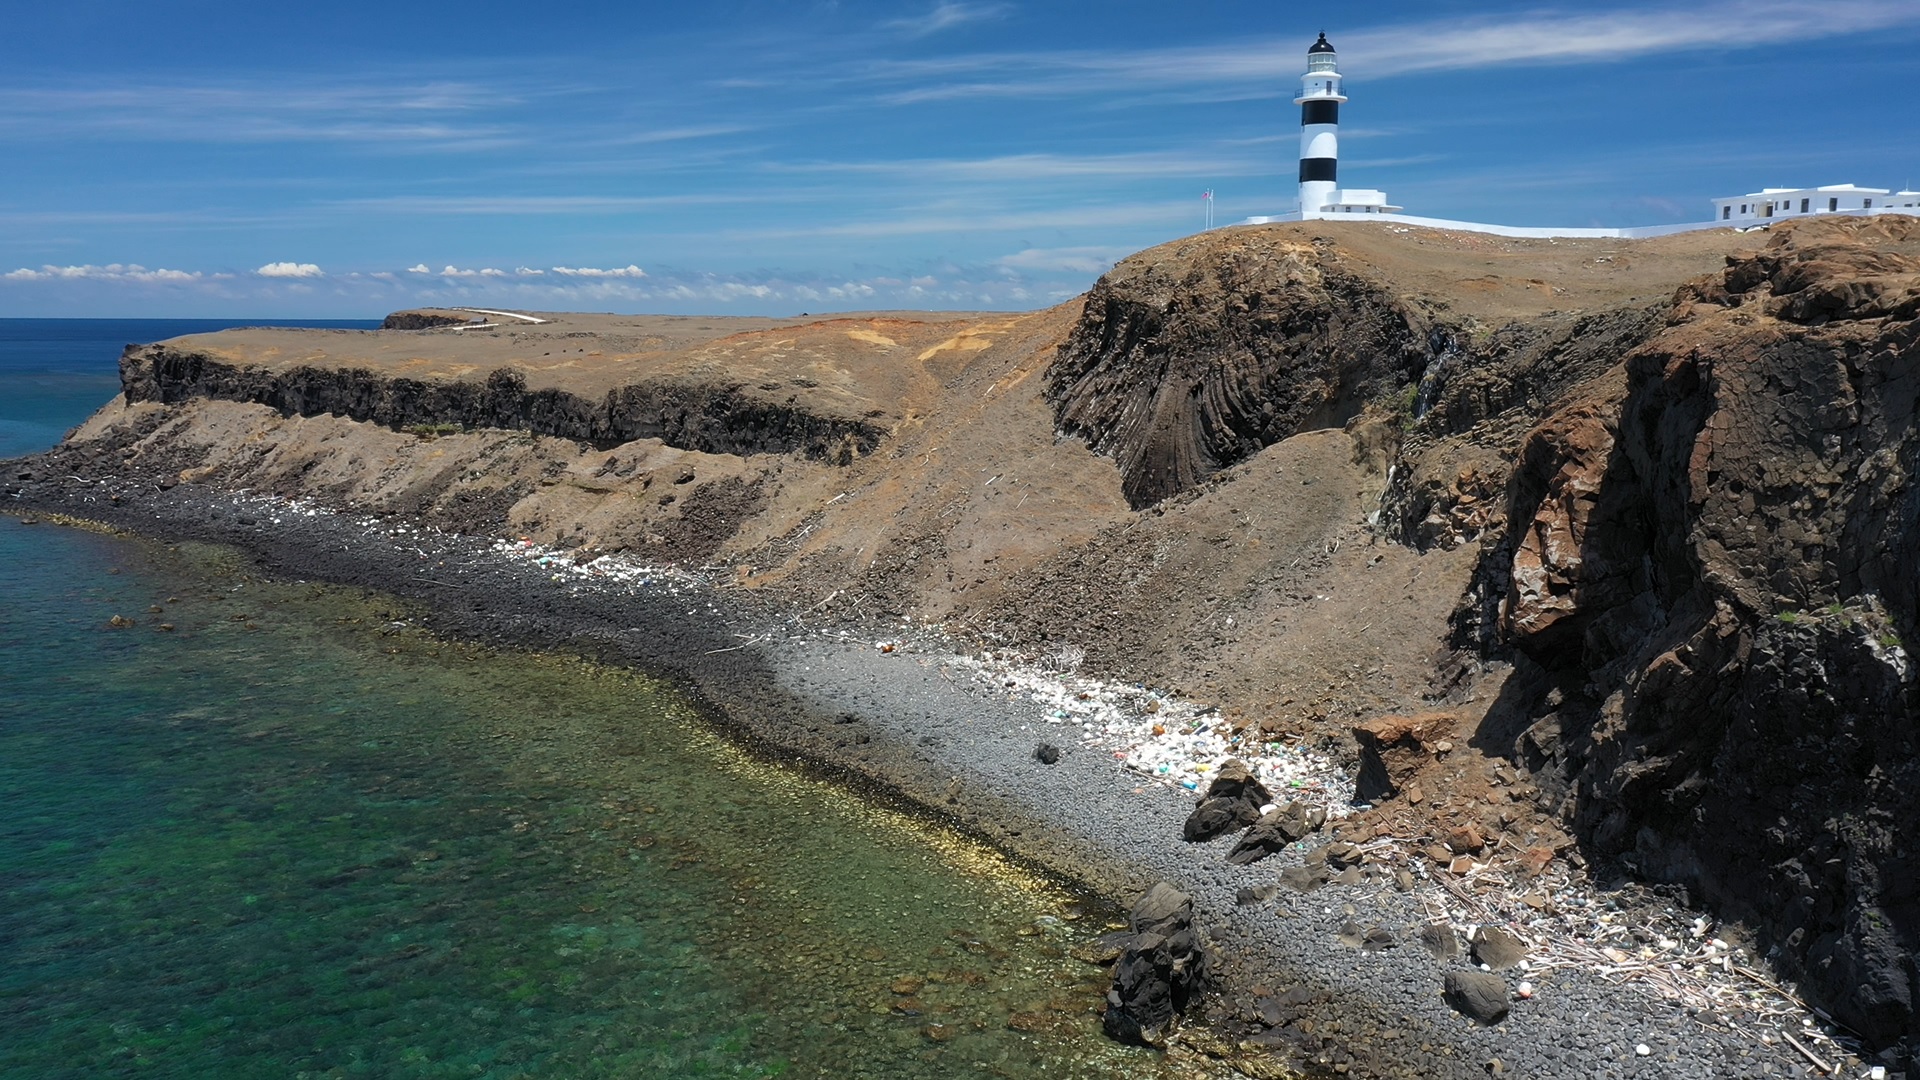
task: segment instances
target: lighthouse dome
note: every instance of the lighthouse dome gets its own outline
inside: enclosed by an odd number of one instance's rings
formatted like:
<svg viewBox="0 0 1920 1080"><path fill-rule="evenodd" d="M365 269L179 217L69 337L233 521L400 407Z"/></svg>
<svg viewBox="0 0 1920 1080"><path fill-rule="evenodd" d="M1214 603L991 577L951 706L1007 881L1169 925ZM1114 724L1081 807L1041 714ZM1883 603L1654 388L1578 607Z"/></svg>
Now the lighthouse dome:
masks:
<svg viewBox="0 0 1920 1080"><path fill-rule="evenodd" d="M1315 43L1308 50L1309 55L1336 52L1335 48L1329 43L1324 32L1322 32Z"/></svg>

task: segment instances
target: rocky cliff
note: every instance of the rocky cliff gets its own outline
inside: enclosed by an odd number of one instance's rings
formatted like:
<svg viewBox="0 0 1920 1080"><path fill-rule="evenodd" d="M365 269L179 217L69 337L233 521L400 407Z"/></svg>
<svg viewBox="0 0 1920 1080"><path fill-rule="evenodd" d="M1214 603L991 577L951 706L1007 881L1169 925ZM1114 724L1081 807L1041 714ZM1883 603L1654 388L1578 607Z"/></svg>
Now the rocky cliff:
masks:
<svg viewBox="0 0 1920 1080"><path fill-rule="evenodd" d="M1914 951L1920 948L1920 894L1912 846L1920 812L1920 689L1908 652L1920 610L1920 490L1912 482L1920 457L1920 221L1888 219L1810 223L1777 230L1765 250L1728 257L1726 269L1681 288L1658 330L1525 433L1499 509L1489 517L1480 571L1458 616L1463 638L1488 655L1515 654L1519 668L1479 731L1485 744L1522 762L1552 791L1591 849L1654 879L1682 883L1764 932L1778 962L1841 1021L1878 1046L1920 1035Z"/></svg>
<svg viewBox="0 0 1920 1080"><path fill-rule="evenodd" d="M421 425L518 430L582 442L606 449L639 439L657 439L675 448L718 454L798 453L811 458L847 460L876 446L885 430L868 421L833 416L747 394L741 385L727 381L643 380L616 386L595 397L557 387L529 388L525 374L512 366L497 367L480 380L418 378L361 367L301 364L283 369L229 362L189 347L163 343L129 348L121 360L122 386L128 402L174 403L201 398L262 404L292 416L336 415L398 429Z"/></svg>
<svg viewBox="0 0 1920 1080"><path fill-rule="evenodd" d="M1084 314L1046 375L1046 392L1062 429L1117 460L1128 500L1136 508L1153 505L1301 431L1344 426L1366 404L1416 380L1429 364L1452 348L1456 329L1431 317L1346 261L1332 242L1248 231L1229 243L1203 238L1129 258L1100 280L1087 297Z"/></svg>

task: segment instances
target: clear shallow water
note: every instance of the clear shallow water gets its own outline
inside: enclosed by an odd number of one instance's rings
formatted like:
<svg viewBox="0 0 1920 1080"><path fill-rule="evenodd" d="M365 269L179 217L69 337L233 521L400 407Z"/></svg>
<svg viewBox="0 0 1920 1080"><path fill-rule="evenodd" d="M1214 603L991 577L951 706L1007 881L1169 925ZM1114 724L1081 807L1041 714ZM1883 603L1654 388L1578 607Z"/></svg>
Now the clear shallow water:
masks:
<svg viewBox="0 0 1920 1080"><path fill-rule="evenodd" d="M254 580L230 554L202 547L174 550L0 515L0 793L0 1077L138 1077L1159 1076L1176 1069L1152 1053L1110 1046L1097 1033L1102 974L1062 951L1102 928L1067 895L962 838L742 754L712 735L665 685L566 658L485 652L418 633L397 601L338 589ZM19 417L23 400L64 431L100 402L71 415L17 390L20 369L0 367L0 420Z"/></svg>

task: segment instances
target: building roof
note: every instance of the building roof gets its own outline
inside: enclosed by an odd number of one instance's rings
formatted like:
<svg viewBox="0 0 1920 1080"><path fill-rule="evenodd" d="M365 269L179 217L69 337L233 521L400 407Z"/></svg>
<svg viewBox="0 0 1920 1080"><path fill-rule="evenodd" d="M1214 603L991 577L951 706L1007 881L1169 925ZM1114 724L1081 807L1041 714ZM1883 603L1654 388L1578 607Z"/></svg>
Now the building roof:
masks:
<svg viewBox="0 0 1920 1080"><path fill-rule="evenodd" d="M1328 41L1324 32L1321 32L1316 42L1308 49L1308 55L1324 53L1335 53L1335 49Z"/></svg>
<svg viewBox="0 0 1920 1080"><path fill-rule="evenodd" d="M1737 196L1720 197L1717 201L1736 201L1740 199L1765 199L1771 197L1785 195L1796 195L1804 193L1881 195L1891 194L1889 189L1863 187L1850 183L1837 185L1827 185L1816 187L1782 188L1765 188L1760 191Z"/></svg>

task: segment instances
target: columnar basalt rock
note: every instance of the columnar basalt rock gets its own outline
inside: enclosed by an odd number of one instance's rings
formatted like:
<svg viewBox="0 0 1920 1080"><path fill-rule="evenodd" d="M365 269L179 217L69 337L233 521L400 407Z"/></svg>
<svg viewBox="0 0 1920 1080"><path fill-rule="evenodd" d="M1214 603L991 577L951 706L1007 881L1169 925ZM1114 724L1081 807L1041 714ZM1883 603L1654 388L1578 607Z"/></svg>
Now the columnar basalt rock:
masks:
<svg viewBox="0 0 1920 1080"><path fill-rule="evenodd" d="M1087 297L1084 315L1046 373L1045 392L1060 427L1120 463L1125 495L1134 507L1153 505L1298 432L1344 425L1368 403L1416 380L1449 335L1378 281L1345 264L1332 248L1248 234L1237 242L1201 238L1125 261L1101 279Z"/></svg>

